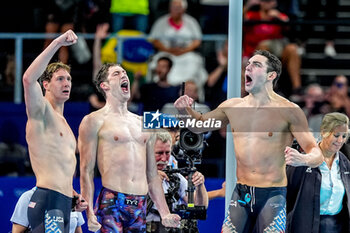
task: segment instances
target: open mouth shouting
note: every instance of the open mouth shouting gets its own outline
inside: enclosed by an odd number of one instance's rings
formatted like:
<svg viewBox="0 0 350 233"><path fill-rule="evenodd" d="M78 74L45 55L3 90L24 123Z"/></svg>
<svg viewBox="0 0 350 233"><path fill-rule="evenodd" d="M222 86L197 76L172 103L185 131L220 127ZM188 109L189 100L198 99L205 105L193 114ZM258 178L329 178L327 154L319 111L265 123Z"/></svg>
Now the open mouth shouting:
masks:
<svg viewBox="0 0 350 233"><path fill-rule="evenodd" d="M68 90L63 90L63 92L62 90L63 94L68 95L70 94L70 91Z"/></svg>
<svg viewBox="0 0 350 233"><path fill-rule="evenodd" d="M123 80L121 84L121 89L123 93L128 93L129 91L129 84L127 80Z"/></svg>
<svg viewBox="0 0 350 233"><path fill-rule="evenodd" d="M248 75L246 75L245 78L245 85L248 86L252 83L252 80L250 76Z"/></svg>

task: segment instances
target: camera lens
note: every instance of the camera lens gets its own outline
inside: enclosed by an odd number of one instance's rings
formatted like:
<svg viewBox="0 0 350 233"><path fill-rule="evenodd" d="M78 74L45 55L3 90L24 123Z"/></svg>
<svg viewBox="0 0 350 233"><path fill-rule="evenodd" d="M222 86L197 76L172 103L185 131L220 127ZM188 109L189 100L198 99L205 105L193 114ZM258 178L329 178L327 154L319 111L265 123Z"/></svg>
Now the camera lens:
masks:
<svg viewBox="0 0 350 233"><path fill-rule="evenodd" d="M184 141L187 145L193 147L191 146L195 146L198 141L198 136L190 132L188 133L184 136Z"/></svg>
<svg viewBox="0 0 350 233"><path fill-rule="evenodd" d="M196 134L188 130L183 130L180 134L180 146L187 151L197 151L200 149L201 149L203 141L203 135L201 134Z"/></svg>

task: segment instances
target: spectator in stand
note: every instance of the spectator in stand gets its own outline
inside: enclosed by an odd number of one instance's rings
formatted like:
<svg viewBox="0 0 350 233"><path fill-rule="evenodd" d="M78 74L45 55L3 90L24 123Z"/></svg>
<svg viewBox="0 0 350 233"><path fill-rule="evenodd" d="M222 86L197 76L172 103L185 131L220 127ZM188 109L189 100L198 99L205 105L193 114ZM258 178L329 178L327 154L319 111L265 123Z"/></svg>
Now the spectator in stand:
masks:
<svg viewBox="0 0 350 233"><path fill-rule="evenodd" d="M168 82L172 85L178 85L188 80L193 80L198 84L200 100L203 100L203 86L207 79L207 73L204 67L203 61L203 57L194 52L201 44L202 31L199 25L195 18L185 13L187 6L187 0L171 0L169 7L169 14L160 17L153 25L150 33L150 37L154 46L159 52L155 57L153 61L156 61L159 56L164 56L164 53L171 54L174 65L168 77ZM150 63L151 68L155 66L154 62Z"/></svg>
<svg viewBox="0 0 350 233"><path fill-rule="evenodd" d="M337 9L339 0L322 0L324 1L316 0L307 0L306 2L304 19L309 20L319 20L321 16L320 17L320 12L324 12L324 16L323 19L331 21L331 24L325 25L324 32L321 37L325 39L324 55L331 58L336 57L337 53L334 46L334 40L336 36L337 32L337 26L338 25L334 24L337 17ZM313 28L314 24L307 24L303 26L304 29L302 34L301 32L301 38L303 45L303 49L305 49L305 41L309 38L313 36L314 29Z"/></svg>
<svg viewBox="0 0 350 233"><path fill-rule="evenodd" d="M246 25L244 28L243 43L243 53L244 61L252 55L255 50L267 50L279 57L286 68L290 78L292 89L292 93L299 94L301 86L301 79L300 75L301 63L301 59L297 52L298 46L293 43L289 43L288 39L284 36L285 26L282 24L290 21L287 15L276 10L277 4L277 0L248 0L245 6L244 15L244 21L274 21L277 23L273 24L262 23ZM257 7L258 11L254 9L253 6ZM288 95L288 92L283 94Z"/></svg>
<svg viewBox="0 0 350 233"><path fill-rule="evenodd" d="M169 84L168 79L168 75L173 66L173 62L170 58L165 56L166 57L160 57L157 62L157 66L155 70L158 82L153 82L145 84L139 87L140 76L136 75L131 89L132 97L132 101L138 101L143 104L143 111L152 111L161 110L164 104L175 101L179 97L180 91L180 86L173 86Z"/></svg>
<svg viewBox="0 0 350 233"><path fill-rule="evenodd" d="M344 113L348 116L350 116L350 98L348 94L348 81L346 76L342 75L337 75L339 76L336 76L329 90L326 94L326 100L329 102L330 106L330 111L335 111L339 112Z"/></svg>
<svg viewBox="0 0 350 233"><path fill-rule="evenodd" d="M79 20L79 0L63 1L49 0L47 11L48 9L47 22L45 28L46 33L63 33L69 30L69 29L74 30L74 26ZM60 48L58 58L62 63L67 64L69 57L69 48L66 46ZM52 39L46 39L44 43L44 49L54 40Z"/></svg>
<svg viewBox="0 0 350 233"><path fill-rule="evenodd" d="M225 41L222 47L218 52L217 50L217 67L210 72L208 76L208 79L206 85L207 88L205 93L206 95L206 101L209 102L211 108L215 108L223 101L227 99L227 74L228 52L228 41Z"/></svg>
<svg viewBox="0 0 350 233"><path fill-rule="evenodd" d="M12 54L8 54L7 57L7 61L6 66L4 72L4 76L0 76L0 100L2 101L6 101L10 102L13 101L14 97L15 74L15 62L14 55Z"/></svg>
<svg viewBox="0 0 350 233"><path fill-rule="evenodd" d="M126 21L132 21L134 25L133 24L133 29L146 33L148 26L149 4L149 0L132 0L134 1L126 0L111 0L110 12L112 16L112 32L117 32L121 30L126 28Z"/></svg>
<svg viewBox="0 0 350 233"><path fill-rule="evenodd" d="M227 34L228 32L228 22L229 4L229 0L200 0L201 9L200 24L204 34Z"/></svg>
<svg viewBox="0 0 350 233"><path fill-rule="evenodd" d="M0 176L22 176L26 175L30 170L30 164L28 152L26 147L20 144L20 130L16 123L12 120L5 120L0 127Z"/></svg>
<svg viewBox="0 0 350 233"><path fill-rule="evenodd" d="M329 106L326 102L325 99L324 92L320 85L315 83L316 84L310 84L310 85L306 87L305 91L304 100L304 106L302 109L304 112L308 120L309 126L315 138L318 138L320 134L319 131L322 121L323 115L329 112Z"/></svg>
<svg viewBox="0 0 350 233"><path fill-rule="evenodd" d="M197 21L191 16L185 13L187 6L187 0L171 0L169 7L169 14L163 16L158 19L154 24L151 29L150 36L153 40L153 44L158 50L170 53L177 56L193 51L200 46L201 42L201 35L202 37L201 29Z"/></svg>
<svg viewBox="0 0 350 233"><path fill-rule="evenodd" d="M305 92L304 99L305 105L303 108L303 110L307 118L313 115L318 113L320 111L315 111L318 110L314 108L320 107L316 105L324 101L324 92L322 88L319 84L315 83L313 84L311 84L306 87Z"/></svg>
<svg viewBox="0 0 350 233"><path fill-rule="evenodd" d="M108 23L104 23L102 24L98 24L96 28L95 37L93 47L93 70L92 74L94 78L95 77L102 66L101 55L101 46L102 40L106 38L108 33L109 25ZM105 100L101 93L100 93L93 87L90 96L89 94L90 111L92 112L101 108L105 105Z"/></svg>
<svg viewBox="0 0 350 233"><path fill-rule="evenodd" d="M81 22L78 22L79 30L80 28L82 32L91 33L92 33L96 32L96 28L98 25L109 24L110 20L111 17L109 12L110 6L110 0L81 0L82 18Z"/></svg>

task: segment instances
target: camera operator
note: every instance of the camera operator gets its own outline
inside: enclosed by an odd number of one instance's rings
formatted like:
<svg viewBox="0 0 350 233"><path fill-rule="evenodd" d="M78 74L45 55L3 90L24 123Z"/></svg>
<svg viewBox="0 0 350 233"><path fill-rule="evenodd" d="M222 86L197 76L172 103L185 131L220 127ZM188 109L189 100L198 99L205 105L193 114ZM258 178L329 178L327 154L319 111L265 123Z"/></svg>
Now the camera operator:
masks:
<svg viewBox="0 0 350 233"><path fill-rule="evenodd" d="M158 173L162 181L163 188L168 204L173 205L168 208L172 211L174 210L175 206L187 203L188 198L186 193L188 182L180 173L169 174L169 176L162 170L167 168L171 152L172 139L170 133L164 130L165 131L158 131L156 134L156 140L154 146L154 151L157 165ZM204 176L200 172L196 171L192 177L192 181L195 187L194 198L195 205L208 206L208 197L206 189L204 183ZM146 220L147 222L147 232L168 232L165 228L161 223L159 214L155 206L153 205L148 212ZM183 232L182 229L173 229L169 232L173 232L179 233Z"/></svg>

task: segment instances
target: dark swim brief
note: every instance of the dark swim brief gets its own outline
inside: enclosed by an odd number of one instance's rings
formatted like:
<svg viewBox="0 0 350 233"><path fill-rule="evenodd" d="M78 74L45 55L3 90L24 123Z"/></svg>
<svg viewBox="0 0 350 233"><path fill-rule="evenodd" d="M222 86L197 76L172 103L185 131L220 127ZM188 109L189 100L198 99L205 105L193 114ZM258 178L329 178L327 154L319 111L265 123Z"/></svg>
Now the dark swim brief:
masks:
<svg viewBox="0 0 350 233"><path fill-rule="evenodd" d="M95 213L97 217L99 222L102 226L100 232L112 232L116 233L123 232L146 232L146 208L147 206L146 195L136 195L124 194L119 192L113 191L103 187L96 202Z"/></svg>
<svg viewBox="0 0 350 233"><path fill-rule="evenodd" d="M40 188L38 187L35 191L31 198L30 202L28 206L28 219L33 233L56 232L62 232L69 233L70 217L72 202L72 198L71 198L60 193L59 192L44 188Z"/></svg>
<svg viewBox="0 0 350 233"><path fill-rule="evenodd" d="M286 187L275 187L261 188L238 184L237 184L232 196L228 212L225 218L222 230L223 233L252 233L280 233L285 232L286 218Z"/></svg>

